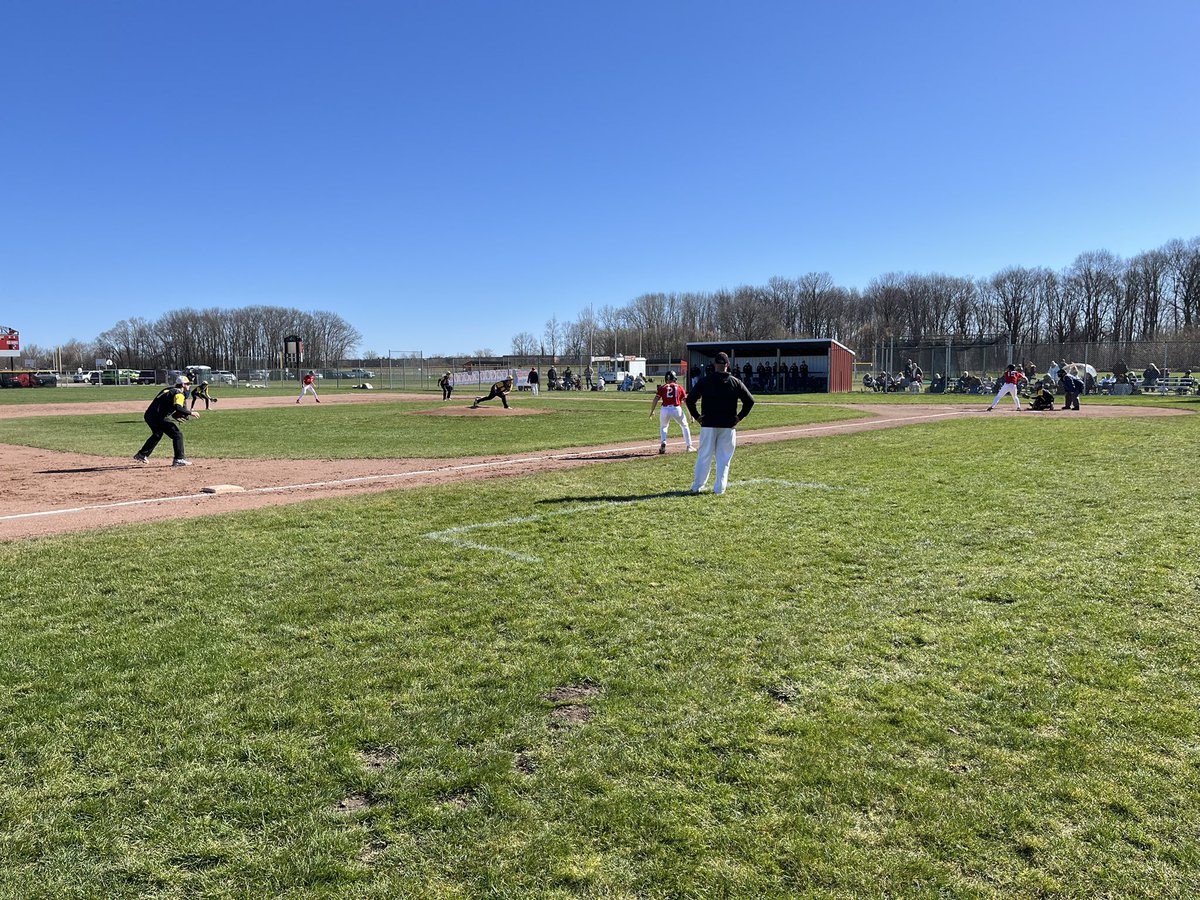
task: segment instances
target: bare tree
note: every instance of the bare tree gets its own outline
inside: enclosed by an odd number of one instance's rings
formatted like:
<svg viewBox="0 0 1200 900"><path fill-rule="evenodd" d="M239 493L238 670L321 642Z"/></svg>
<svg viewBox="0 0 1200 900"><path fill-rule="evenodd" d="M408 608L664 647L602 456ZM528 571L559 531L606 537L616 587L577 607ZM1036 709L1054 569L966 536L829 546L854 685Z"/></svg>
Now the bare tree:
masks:
<svg viewBox="0 0 1200 900"><path fill-rule="evenodd" d="M532 333L528 332L520 332L512 336L511 345L511 351L513 356L530 356L537 355L539 351L538 341Z"/></svg>
<svg viewBox="0 0 1200 900"><path fill-rule="evenodd" d="M1181 328L1189 330L1200 322L1200 236L1187 242L1177 239L1168 242L1163 249L1168 261L1170 302L1173 327L1177 330Z"/></svg>
<svg viewBox="0 0 1200 900"><path fill-rule="evenodd" d="M1080 254L1070 269L1070 277L1077 287L1083 308L1083 339L1088 342L1099 342L1111 328L1114 308L1119 294L1122 265L1118 257L1108 251L1101 250Z"/></svg>
<svg viewBox="0 0 1200 900"><path fill-rule="evenodd" d="M544 346L547 353L553 358L557 356L561 342L561 333L562 327L556 316L552 316L545 324L544 337L545 341Z"/></svg>

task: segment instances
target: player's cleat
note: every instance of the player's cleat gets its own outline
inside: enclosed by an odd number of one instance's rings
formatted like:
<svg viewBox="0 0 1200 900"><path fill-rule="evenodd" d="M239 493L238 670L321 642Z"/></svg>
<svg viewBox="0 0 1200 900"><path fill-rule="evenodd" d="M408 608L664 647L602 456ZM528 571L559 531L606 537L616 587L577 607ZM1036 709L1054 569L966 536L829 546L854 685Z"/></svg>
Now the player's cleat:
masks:
<svg viewBox="0 0 1200 900"><path fill-rule="evenodd" d="M139 453L140 454L136 454L132 457L135 462L143 465L147 464L149 458L145 456Z"/></svg>
<svg viewBox="0 0 1200 900"><path fill-rule="evenodd" d="M667 446L665 441L660 443L659 451L659 455L665 455Z"/></svg>
<svg viewBox="0 0 1200 900"><path fill-rule="evenodd" d="M178 458L173 461L172 465L177 467L184 466L188 466L193 465L186 459L182 458Z"/></svg>
<svg viewBox="0 0 1200 900"><path fill-rule="evenodd" d="M478 403L474 403L468 408L473 409L478 409Z"/></svg>
<svg viewBox="0 0 1200 900"><path fill-rule="evenodd" d="M692 453L690 452L695 452L695 447L689 445L687 448L687 452Z"/></svg>

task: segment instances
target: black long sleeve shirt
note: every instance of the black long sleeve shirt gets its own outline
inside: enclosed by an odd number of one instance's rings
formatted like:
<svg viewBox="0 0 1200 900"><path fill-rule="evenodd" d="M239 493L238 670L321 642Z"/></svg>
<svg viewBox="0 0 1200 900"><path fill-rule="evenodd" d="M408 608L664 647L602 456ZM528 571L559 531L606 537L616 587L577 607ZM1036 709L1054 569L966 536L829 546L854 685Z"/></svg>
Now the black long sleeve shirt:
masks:
<svg viewBox="0 0 1200 900"><path fill-rule="evenodd" d="M686 404L692 416L700 422L702 427L725 428L734 428L740 420L748 415L755 401L749 390L740 379L725 372L714 372L703 377L687 395ZM697 401L701 401L701 411L697 410ZM738 408L739 400L741 404L740 414Z"/></svg>

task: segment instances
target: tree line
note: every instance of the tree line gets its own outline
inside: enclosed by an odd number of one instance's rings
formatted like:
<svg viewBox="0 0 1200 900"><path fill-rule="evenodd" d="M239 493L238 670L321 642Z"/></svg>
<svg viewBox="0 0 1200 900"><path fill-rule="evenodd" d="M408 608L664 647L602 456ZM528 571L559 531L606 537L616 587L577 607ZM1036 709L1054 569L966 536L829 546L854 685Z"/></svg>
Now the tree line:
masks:
<svg viewBox="0 0 1200 900"><path fill-rule="evenodd" d="M362 341L362 335L337 314L323 311L309 312L274 306L252 306L235 309L173 310L152 321L140 318L122 319L91 342L72 340L54 349L30 345L23 350L22 357L34 360L37 367L51 368L56 352L64 370L91 369L96 359L112 359L116 367L139 369L177 369L194 364L226 369L277 366L286 336L297 335L304 340L305 362L313 366L341 361Z"/></svg>
<svg viewBox="0 0 1200 900"><path fill-rule="evenodd" d="M1084 252L1064 269L1012 266L983 278L930 274L887 273L872 280L864 290L839 286L828 273L811 273L797 278L773 277L764 285L700 292L642 294L624 306L586 307L573 322L550 318L540 338L526 331L512 337L512 354L522 356L546 355L579 358L589 355L635 354L660 359L679 357L688 341L759 340L790 338L834 338L852 349L869 348L887 339L915 346L932 340L966 343L998 338L1013 345L1082 343L1105 344L1197 338L1200 331L1200 236L1189 240L1173 239L1161 247L1124 259L1106 250Z"/></svg>

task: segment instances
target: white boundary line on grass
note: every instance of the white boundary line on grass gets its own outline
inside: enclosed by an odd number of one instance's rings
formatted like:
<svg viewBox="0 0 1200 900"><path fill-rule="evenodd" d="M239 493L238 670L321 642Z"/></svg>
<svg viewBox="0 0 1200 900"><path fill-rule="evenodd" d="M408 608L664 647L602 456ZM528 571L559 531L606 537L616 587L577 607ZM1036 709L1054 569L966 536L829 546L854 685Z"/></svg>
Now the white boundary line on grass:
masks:
<svg viewBox="0 0 1200 900"><path fill-rule="evenodd" d="M542 558L510 550L504 547L484 544L462 538L461 535L482 529L503 528L538 522L549 518L588 512L616 506L640 504L660 497L649 497L618 500L602 501L549 512L454 527L424 534L422 537L461 548L503 555L522 562L541 563ZM826 484L801 482L771 478L753 478L731 482L729 486L747 486L763 484L778 485L788 487L835 491L844 489Z"/></svg>
<svg viewBox="0 0 1200 900"><path fill-rule="evenodd" d="M335 487L379 481L396 480L435 473L516 466L526 463L620 453L645 449L656 444L637 443L618 447L555 452L540 455L394 473L351 477L342 479L253 488L242 492L249 494L263 494L305 489ZM195 493L182 495L171 495L59 509L38 511L0 516L0 521L7 521L72 514L99 510L201 499L220 496L216 494ZM862 418L845 422L816 426L799 426L777 431L761 431L747 432L746 437L775 437L804 434L863 426ZM881 424L893 424L962 416L962 411L879 420Z"/></svg>

